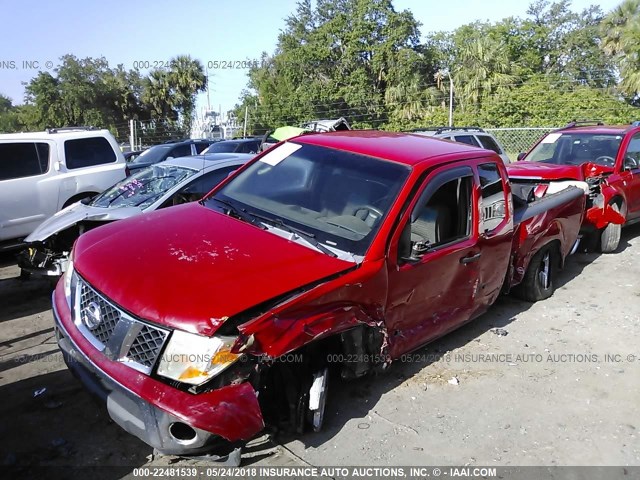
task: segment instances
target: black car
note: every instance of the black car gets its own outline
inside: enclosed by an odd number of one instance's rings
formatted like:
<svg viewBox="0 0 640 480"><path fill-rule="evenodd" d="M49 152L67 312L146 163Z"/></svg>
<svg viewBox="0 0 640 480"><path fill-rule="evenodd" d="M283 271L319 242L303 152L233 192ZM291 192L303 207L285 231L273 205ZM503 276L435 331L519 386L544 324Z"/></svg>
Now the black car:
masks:
<svg viewBox="0 0 640 480"><path fill-rule="evenodd" d="M211 140L188 140L184 141L167 143L153 146L145 150L139 155L129 162L127 164L129 171L134 171L145 167L168 159L200 154L214 142Z"/></svg>
<svg viewBox="0 0 640 480"><path fill-rule="evenodd" d="M240 153L255 154L259 152L261 142L261 138L244 138L246 139L225 140L217 142L209 146L205 151L205 153Z"/></svg>

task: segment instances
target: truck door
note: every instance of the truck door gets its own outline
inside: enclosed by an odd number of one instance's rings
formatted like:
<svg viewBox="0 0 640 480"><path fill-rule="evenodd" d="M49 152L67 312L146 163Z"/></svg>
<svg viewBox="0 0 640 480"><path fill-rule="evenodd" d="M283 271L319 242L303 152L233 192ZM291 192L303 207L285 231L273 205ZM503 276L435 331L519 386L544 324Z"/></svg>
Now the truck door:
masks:
<svg viewBox="0 0 640 480"><path fill-rule="evenodd" d="M627 206L627 219L633 219L640 216L640 133L636 133L630 141L624 154L620 171L621 188L626 192Z"/></svg>
<svg viewBox="0 0 640 480"><path fill-rule="evenodd" d="M513 232L512 203L510 199L510 193L506 187L506 173L503 167L496 162L488 159L481 159L475 166L480 186L480 215L478 245L481 255L478 264L479 280L477 294L477 310L473 316L481 314L494 302L502 287L508 267L510 258Z"/></svg>
<svg viewBox="0 0 640 480"><path fill-rule="evenodd" d="M475 295L478 284L478 262L480 255L477 238L478 204L474 173L470 166L463 166L452 169L448 167L437 169L428 175L404 214L390 243L388 262L388 291L386 319L390 334L390 352L392 356L397 356L449 331L469 319L475 308Z"/></svg>

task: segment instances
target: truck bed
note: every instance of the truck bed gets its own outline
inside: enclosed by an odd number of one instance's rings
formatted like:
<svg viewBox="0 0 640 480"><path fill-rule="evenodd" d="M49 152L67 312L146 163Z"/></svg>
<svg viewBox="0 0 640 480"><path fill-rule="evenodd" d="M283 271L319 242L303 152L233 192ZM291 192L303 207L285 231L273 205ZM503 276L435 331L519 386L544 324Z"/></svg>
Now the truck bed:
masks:
<svg viewBox="0 0 640 480"><path fill-rule="evenodd" d="M508 288L518 285L523 279L532 257L543 247L550 245L555 253L558 267L562 266L566 257L571 253L577 242L584 213L584 207L586 199L585 191L581 186L571 185L555 193L547 193L544 197L536 199L532 192L535 185L522 186L514 183L512 190L514 209L514 233L512 241L512 258L506 284Z"/></svg>

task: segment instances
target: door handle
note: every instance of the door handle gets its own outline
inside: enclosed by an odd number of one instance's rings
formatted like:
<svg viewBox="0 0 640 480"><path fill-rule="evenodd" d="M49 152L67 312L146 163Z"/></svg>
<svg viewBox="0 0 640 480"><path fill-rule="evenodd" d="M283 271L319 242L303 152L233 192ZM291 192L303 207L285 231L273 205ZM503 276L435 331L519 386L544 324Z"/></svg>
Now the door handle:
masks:
<svg viewBox="0 0 640 480"><path fill-rule="evenodd" d="M481 253L477 253L477 254L464 257L461 258L460 261L461 264L468 264L477 261L481 257Z"/></svg>

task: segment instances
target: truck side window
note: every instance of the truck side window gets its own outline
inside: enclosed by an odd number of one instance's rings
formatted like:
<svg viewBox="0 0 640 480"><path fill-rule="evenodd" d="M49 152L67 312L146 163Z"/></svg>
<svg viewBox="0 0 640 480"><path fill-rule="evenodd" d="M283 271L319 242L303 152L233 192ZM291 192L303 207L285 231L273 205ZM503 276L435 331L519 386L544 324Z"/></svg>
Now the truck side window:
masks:
<svg viewBox="0 0 640 480"><path fill-rule="evenodd" d="M477 138L482 145L483 148L491 150L499 154L503 153L501 149L494 140L490 136L486 135L478 135Z"/></svg>
<svg viewBox="0 0 640 480"><path fill-rule="evenodd" d="M426 248L434 248L449 243L467 238L471 231L471 196L473 179L470 175L453 179L443 184L421 205L416 205L417 215L410 228L411 242L414 246L418 245L418 250Z"/></svg>
<svg viewBox="0 0 640 480"><path fill-rule="evenodd" d="M481 147L481 146L473 135L457 135L452 138L457 142L467 144L472 146Z"/></svg>
<svg viewBox="0 0 640 480"><path fill-rule="evenodd" d="M625 155L624 167L628 168L633 169L640 167L640 133L633 136L627 148L627 151Z"/></svg>
<svg viewBox="0 0 640 480"><path fill-rule="evenodd" d="M505 217L505 196L504 185L497 166L494 162L478 165L478 171L481 187L481 192L482 232L488 232L497 228Z"/></svg>

